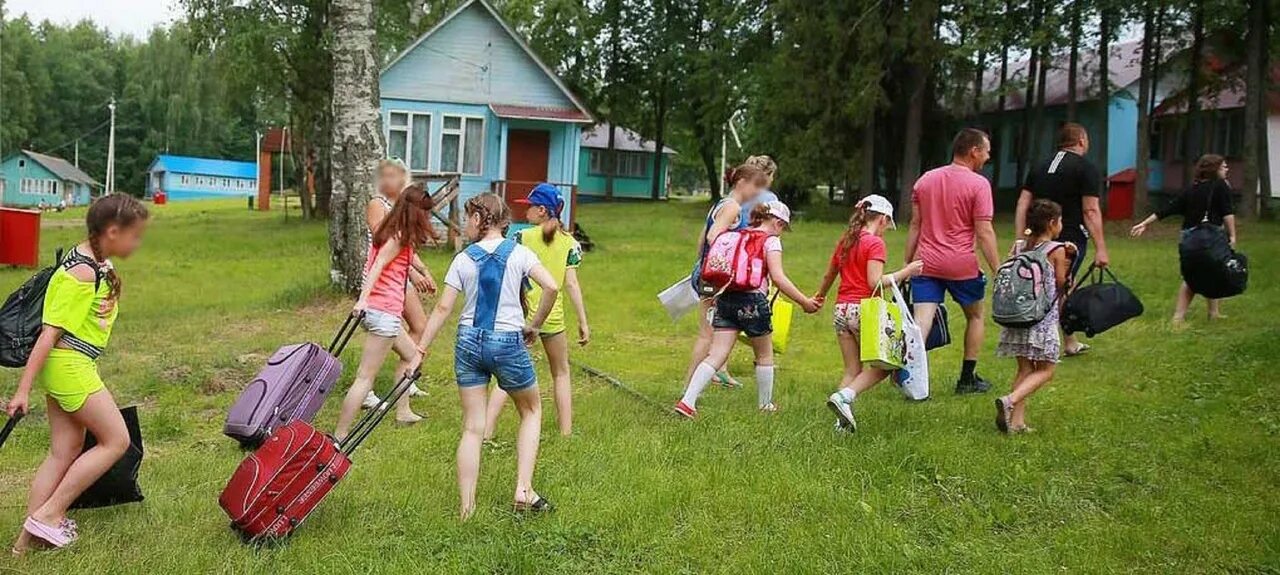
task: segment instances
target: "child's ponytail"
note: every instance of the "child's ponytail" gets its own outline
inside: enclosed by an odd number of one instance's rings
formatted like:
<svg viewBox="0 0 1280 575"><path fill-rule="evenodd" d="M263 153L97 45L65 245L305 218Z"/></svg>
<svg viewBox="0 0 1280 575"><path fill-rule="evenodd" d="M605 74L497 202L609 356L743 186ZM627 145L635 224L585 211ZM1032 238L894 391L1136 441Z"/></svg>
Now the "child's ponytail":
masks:
<svg viewBox="0 0 1280 575"><path fill-rule="evenodd" d="M86 216L86 225L88 233L88 243L95 261L101 263L106 260L100 245L102 235L112 226L126 228L149 218L148 210L142 203L132 196L122 193L113 193L95 200L90 206ZM118 299L122 290L122 282L112 266L101 266L103 277L110 289L109 298L113 300Z"/></svg>
<svg viewBox="0 0 1280 575"><path fill-rule="evenodd" d="M859 201L855 206L848 222L848 226L842 236L839 246L840 259L844 260L852 249L856 247L863 233L863 229L868 222L871 214L868 209L868 205L866 201Z"/></svg>

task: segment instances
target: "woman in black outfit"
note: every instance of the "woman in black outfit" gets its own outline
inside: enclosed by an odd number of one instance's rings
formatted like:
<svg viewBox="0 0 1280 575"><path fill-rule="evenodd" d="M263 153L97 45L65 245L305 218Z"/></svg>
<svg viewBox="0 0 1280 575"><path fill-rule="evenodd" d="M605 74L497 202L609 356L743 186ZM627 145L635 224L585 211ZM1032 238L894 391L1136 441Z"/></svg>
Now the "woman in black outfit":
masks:
<svg viewBox="0 0 1280 575"><path fill-rule="evenodd" d="M1180 214L1183 219L1181 228L1184 233L1204 221L1226 228L1231 246L1235 247L1237 239L1231 188L1226 179L1228 168L1224 157L1214 154L1206 154L1197 161L1196 178L1192 186L1179 195L1163 210L1149 216L1131 228L1131 235L1135 237L1142 235L1150 224L1157 220ZM1180 287L1172 321L1176 324L1182 323L1194 295L1184 280ZM1219 299L1208 299L1208 315L1211 320L1226 317L1220 314Z"/></svg>

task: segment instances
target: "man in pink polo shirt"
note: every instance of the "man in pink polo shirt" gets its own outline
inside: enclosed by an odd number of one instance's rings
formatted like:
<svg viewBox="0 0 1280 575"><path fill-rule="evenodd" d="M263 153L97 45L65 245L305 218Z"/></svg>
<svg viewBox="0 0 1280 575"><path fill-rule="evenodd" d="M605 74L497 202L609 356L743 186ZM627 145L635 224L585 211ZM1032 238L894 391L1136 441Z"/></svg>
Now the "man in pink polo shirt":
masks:
<svg viewBox="0 0 1280 575"><path fill-rule="evenodd" d="M956 394L987 392L991 384L976 374L976 362L985 332L983 303L987 278L980 271L975 245L981 252L992 274L1000 266L995 232L992 224L993 202L990 182L979 172L990 157L990 142L985 132L967 127L958 133L952 143L953 159L951 164L928 171L916 181L913 190L913 207L905 256L906 263L918 259L924 262L923 274L911 280L915 319L927 337L938 308L947 292L963 309L967 321L961 374L955 389Z"/></svg>

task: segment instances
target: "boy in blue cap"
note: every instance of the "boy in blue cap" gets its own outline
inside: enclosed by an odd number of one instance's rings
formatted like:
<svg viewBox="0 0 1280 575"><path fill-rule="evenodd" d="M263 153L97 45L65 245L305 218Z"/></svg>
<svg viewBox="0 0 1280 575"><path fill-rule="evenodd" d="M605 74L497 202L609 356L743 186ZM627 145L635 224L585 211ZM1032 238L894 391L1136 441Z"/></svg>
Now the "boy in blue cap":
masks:
<svg viewBox="0 0 1280 575"><path fill-rule="evenodd" d="M562 226L560 218L565 206L565 202L558 188L550 183L539 183L526 198L515 201L528 205L526 217L532 226L516 234L516 241L533 251L561 288L554 305L541 330L540 336L548 361L554 384L554 396L561 435L570 435L572 431L572 412L571 383L563 295L566 291L578 317L579 345L586 346L590 340L590 330L581 290L576 271L582 259L582 247ZM490 441L495 434L496 422L508 396L499 389L491 395L485 433L485 438ZM528 301L538 301L542 290L535 284L529 290Z"/></svg>

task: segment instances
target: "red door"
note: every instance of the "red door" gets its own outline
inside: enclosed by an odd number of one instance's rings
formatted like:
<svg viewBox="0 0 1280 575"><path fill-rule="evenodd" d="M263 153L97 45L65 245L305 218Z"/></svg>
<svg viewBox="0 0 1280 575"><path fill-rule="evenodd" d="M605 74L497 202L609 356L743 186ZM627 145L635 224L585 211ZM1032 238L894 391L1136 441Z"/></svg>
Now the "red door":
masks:
<svg viewBox="0 0 1280 575"><path fill-rule="evenodd" d="M547 179L549 158L549 132L536 130L510 130L508 134L506 188L506 200L512 212L512 221L524 221L527 205L514 203L515 200L526 198L533 187Z"/></svg>

